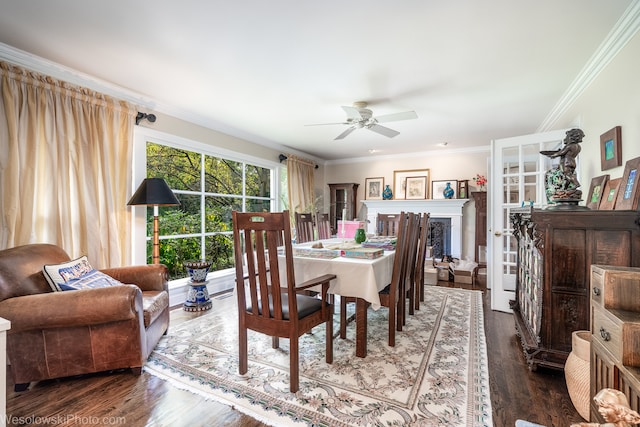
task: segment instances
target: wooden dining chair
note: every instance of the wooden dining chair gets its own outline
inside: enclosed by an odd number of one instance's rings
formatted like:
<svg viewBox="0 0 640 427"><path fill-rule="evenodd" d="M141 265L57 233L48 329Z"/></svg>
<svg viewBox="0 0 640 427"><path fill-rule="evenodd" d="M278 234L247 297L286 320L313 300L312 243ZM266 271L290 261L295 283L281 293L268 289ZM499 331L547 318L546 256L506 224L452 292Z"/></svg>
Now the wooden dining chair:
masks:
<svg viewBox="0 0 640 427"><path fill-rule="evenodd" d="M248 352L247 333L248 329L272 336L272 346L278 349L280 337L289 339L290 351L290 391L293 393L299 390L299 365L298 338L316 326L326 323L326 362L330 364L333 360L333 296L328 293L330 281L337 277L333 274L326 274L298 285L295 280L289 212L269 213L243 213L232 211L233 223L234 251L236 270L236 287L238 302L239 336L239 374L245 374L248 369ZM297 292L316 286L321 286L321 298L301 295ZM284 244L284 263L279 259L278 248L280 241ZM286 283L281 282L280 268L285 271Z"/></svg>
<svg viewBox="0 0 640 427"><path fill-rule="evenodd" d="M398 226L398 230L395 257L391 283L379 293L381 305L388 308L389 312L388 318L389 322L389 329L388 346L395 346L395 335L396 331L401 331L406 321L406 306L410 273L410 262L416 258L411 253L415 247L414 237L416 232L415 230L419 224L419 215L412 213L402 213Z"/></svg>
<svg viewBox="0 0 640 427"><path fill-rule="evenodd" d="M402 263L401 281L398 287L398 296L404 296L404 299L399 298L398 305L398 319L397 330L401 331L406 322L406 303L408 300L409 306L409 314L414 315L416 289L414 279L418 248L420 229L421 214L408 213L406 220L406 245L404 254L405 258Z"/></svg>
<svg viewBox="0 0 640 427"><path fill-rule="evenodd" d="M330 223L329 214L325 213L321 214L319 212L316 216L316 224L318 239L322 240L331 238L331 228Z"/></svg>
<svg viewBox="0 0 640 427"><path fill-rule="evenodd" d="M396 330L402 330L404 319L402 307L406 304L406 298L400 298L400 295L406 295L406 289L409 269L408 265L409 261L410 240L409 236L412 231L408 228L412 223L416 225L416 214L403 212L398 215L397 239L393 265L391 283L379 292L379 296L381 305L389 309L388 321L389 323L389 329L388 346L395 346L395 334ZM347 297L340 297L340 334L341 338L346 338L346 327L348 322L347 313L347 303L355 302L355 298Z"/></svg>
<svg viewBox="0 0 640 427"><path fill-rule="evenodd" d="M313 215L310 213L295 213L296 240L296 243L303 243L315 240L314 236L314 232Z"/></svg>
<svg viewBox="0 0 640 427"><path fill-rule="evenodd" d="M377 213L376 226L377 234L381 236L396 236L398 233L398 231L400 216L399 214L387 214Z"/></svg>
<svg viewBox="0 0 640 427"><path fill-rule="evenodd" d="M418 249L416 262L414 272L411 279L414 284L415 289L414 300L414 306L415 310L420 310L420 302L424 301L425 293L425 284L424 280L425 268L425 261L429 237L430 217L430 213L423 213L420 223L420 227Z"/></svg>

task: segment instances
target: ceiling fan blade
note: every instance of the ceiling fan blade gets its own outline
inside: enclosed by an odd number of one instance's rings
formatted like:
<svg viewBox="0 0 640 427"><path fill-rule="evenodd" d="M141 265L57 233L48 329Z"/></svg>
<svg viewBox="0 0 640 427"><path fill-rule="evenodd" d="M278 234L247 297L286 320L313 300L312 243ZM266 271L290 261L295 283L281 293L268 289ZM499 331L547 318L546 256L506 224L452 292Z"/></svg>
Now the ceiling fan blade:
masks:
<svg viewBox="0 0 640 427"><path fill-rule="evenodd" d="M371 126L366 127L370 130L385 136L392 138L398 135L399 135L400 132L394 130L386 127L375 124Z"/></svg>
<svg viewBox="0 0 640 427"><path fill-rule="evenodd" d="M338 140L343 139L355 130L357 128L354 126L352 126L350 127L335 138L334 139L334 140Z"/></svg>
<svg viewBox="0 0 640 427"><path fill-rule="evenodd" d="M341 108L344 110L347 115L348 119L356 120L362 120L363 118L358 109L354 107L348 106L342 106Z"/></svg>
<svg viewBox="0 0 640 427"><path fill-rule="evenodd" d="M413 111L405 111L407 112L396 113L379 116L375 117L376 121L379 123L404 120L414 119L418 118L417 114Z"/></svg>
<svg viewBox="0 0 640 427"><path fill-rule="evenodd" d="M307 124L303 126L315 126L332 125L348 125L351 123L345 122L337 122L335 123L327 123L311 124Z"/></svg>

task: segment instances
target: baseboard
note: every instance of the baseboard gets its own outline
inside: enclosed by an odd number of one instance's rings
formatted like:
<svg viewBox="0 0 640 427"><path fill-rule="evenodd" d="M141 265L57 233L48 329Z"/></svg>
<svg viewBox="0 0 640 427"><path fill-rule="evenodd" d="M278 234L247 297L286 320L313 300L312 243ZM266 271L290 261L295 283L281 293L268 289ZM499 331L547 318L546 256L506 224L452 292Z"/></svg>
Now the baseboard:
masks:
<svg viewBox="0 0 640 427"><path fill-rule="evenodd" d="M227 292L233 291L235 284L235 269L231 269L210 273L207 277L208 280L207 287L210 297ZM190 285L190 279L187 278L171 281L169 285L169 305L171 309L182 306L186 299Z"/></svg>

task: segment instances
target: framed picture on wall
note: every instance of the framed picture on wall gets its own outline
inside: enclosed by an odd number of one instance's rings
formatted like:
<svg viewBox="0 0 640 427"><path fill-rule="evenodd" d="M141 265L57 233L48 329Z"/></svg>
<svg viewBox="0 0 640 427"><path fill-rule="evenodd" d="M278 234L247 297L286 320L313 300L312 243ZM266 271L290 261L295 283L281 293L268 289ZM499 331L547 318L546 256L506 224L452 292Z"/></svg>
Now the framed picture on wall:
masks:
<svg viewBox="0 0 640 427"><path fill-rule="evenodd" d="M616 210L636 210L638 207L638 201L640 197L640 192L638 182L639 178L640 158L639 157L626 161L624 173L619 186L615 207Z"/></svg>
<svg viewBox="0 0 640 427"><path fill-rule="evenodd" d="M621 140L621 126L616 126L600 136L601 170L606 170L622 165Z"/></svg>
<svg viewBox="0 0 640 427"><path fill-rule="evenodd" d="M429 175L430 169L420 169L416 170L398 170L394 171L394 184L393 193L394 199L406 199L406 182L407 178L412 177L426 177L426 188L430 187L429 186ZM428 194L425 196L428 197Z"/></svg>
<svg viewBox="0 0 640 427"><path fill-rule="evenodd" d="M370 200L383 200L382 194L384 187L384 177L378 177L374 178L365 178L365 199Z"/></svg>
<svg viewBox="0 0 640 427"><path fill-rule="evenodd" d="M604 175L592 178L590 188L586 202L586 206L591 209L598 210L604 190L609 178L608 174Z"/></svg>

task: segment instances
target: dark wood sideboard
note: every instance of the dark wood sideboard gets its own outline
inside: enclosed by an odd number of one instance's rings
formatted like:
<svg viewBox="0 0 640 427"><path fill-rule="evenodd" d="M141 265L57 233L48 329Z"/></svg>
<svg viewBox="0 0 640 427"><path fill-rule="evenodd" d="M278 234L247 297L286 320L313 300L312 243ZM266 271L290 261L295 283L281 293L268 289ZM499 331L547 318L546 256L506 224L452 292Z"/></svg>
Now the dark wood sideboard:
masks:
<svg viewBox="0 0 640 427"><path fill-rule="evenodd" d="M530 369L535 370L540 366L557 369L563 369L567 357L571 350L573 330L589 330L590 296L590 272L592 264L640 267L640 211L600 211L594 210L558 211L538 209L528 207L513 209L510 218L517 243L517 270L515 300L511 301L516 328Z"/></svg>

